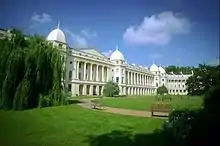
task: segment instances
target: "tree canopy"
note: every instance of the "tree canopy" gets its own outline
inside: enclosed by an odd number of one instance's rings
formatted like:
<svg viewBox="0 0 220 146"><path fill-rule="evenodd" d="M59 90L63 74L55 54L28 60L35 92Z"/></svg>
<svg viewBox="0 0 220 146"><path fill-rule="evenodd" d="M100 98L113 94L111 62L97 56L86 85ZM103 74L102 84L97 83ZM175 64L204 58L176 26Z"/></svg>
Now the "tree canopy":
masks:
<svg viewBox="0 0 220 146"><path fill-rule="evenodd" d="M109 82L107 82L104 87L103 94L104 96L111 97L118 95L119 95L120 89L119 91L119 86L115 83L111 81Z"/></svg>
<svg viewBox="0 0 220 146"><path fill-rule="evenodd" d="M172 72L175 74L180 74L181 71L183 74L191 74L192 70L196 69L195 68L195 67L188 66L184 67L183 66L179 67L180 66L169 65L171 66L165 67L165 69L167 73Z"/></svg>
<svg viewBox="0 0 220 146"><path fill-rule="evenodd" d="M38 106L47 106L63 104L64 102L64 98L62 82L61 78L62 78L64 71L63 67L64 59L60 54L60 52L45 41L45 40L38 36L33 36L25 37L23 33L17 30L13 30L10 37L0 39L0 100L0 109L9 109L20 110L25 109L34 108Z"/></svg>
<svg viewBox="0 0 220 146"><path fill-rule="evenodd" d="M168 89L163 85L157 88L157 94L161 95L168 94Z"/></svg>
<svg viewBox="0 0 220 146"><path fill-rule="evenodd" d="M219 76L219 72L220 66L212 66L203 64L199 64L199 67L195 69L194 74L193 76L189 77L186 83L188 92L188 94L193 95L199 95L203 94L207 91L213 86L218 84L220 79Z"/></svg>

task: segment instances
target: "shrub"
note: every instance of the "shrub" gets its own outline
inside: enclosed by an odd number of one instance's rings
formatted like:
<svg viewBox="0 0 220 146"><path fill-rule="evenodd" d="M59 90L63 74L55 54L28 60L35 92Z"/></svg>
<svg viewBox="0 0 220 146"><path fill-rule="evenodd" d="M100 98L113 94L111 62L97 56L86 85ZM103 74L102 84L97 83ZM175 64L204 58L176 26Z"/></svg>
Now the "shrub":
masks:
<svg viewBox="0 0 220 146"><path fill-rule="evenodd" d="M104 96L111 97L118 95L119 95L119 87L116 83L109 81L111 82L107 82L104 87L103 94Z"/></svg>
<svg viewBox="0 0 220 146"><path fill-rule="evenodd" d="M199 110L191 110L183 109L185 110L181 110L173 111L170 115L168 120L163 126L163 130L168 137L169 139L178 144L184 144L185 142L185 140L189 133L192 127L192 126L200 112Z"/></svg>
<svg viewBox="0 0 220 146"><path fill-rule="evenodd" d="M168 92L167 88L163 85L163 86L157 88L157 94L161 95L168 94Z"/></svg>

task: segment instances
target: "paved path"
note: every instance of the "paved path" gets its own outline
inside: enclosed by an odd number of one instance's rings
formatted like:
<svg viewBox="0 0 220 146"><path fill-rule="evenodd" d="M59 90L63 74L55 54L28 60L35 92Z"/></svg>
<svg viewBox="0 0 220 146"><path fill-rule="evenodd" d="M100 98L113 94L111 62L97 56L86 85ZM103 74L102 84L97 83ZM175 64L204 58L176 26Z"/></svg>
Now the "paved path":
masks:
<svg viewBox="0 0 220 146"><path fill-rule="evenodd" d="M109 107L104 106L102 109L103 110L98 110L99 111L118 114L125 115L127 115L139 117L151 117L151 112L147 111L136 110L128 109L117 108ZM89 99L80 99L81 103L78 103L78 105L81 105L79 106L89 109L98 111L95 109L92 109L91 107L92 103L91 101L99 98L91 98ZM153 117L156 118L163 118L164 120L164 117Z"/></svg>

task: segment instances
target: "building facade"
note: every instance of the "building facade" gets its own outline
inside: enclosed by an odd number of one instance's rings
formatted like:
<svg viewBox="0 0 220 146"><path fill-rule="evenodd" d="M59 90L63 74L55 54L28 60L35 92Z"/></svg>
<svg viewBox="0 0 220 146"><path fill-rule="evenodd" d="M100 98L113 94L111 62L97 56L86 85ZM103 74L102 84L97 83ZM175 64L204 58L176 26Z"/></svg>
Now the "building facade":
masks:
<svg viewBox="0 0 220 146"><path fill-rule="evenodd" d="M112 81L118 84L120 91L119 95L151 95L156 94L156 89L162 85L166 86L170 94L177 94L186 95L187 93L185 84L188 77L192 75L182 75L168 74L160 65L159 68L156 64L152 64L150 68L127 63L122 52L119 51L117 46L114 51L109 58L98 51L98 50L91 48L80 49L70 48L67 43L65 33L58 27L50 32L46 39L48 41L63 51L66 58L65 67L66 71L65 82L67 86L68 90L73 96L84 95L102 95L103 93L104 86L108 81ZM0 31L4 32L3 30Z"/></svg>

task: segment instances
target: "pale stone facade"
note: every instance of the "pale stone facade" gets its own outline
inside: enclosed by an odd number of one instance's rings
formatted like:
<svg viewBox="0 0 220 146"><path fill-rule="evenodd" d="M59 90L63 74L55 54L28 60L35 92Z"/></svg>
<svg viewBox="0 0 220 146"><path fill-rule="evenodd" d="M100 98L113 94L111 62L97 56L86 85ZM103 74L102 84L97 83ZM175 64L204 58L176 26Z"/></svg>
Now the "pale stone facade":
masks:
<svg viewBox="0 0 220 146"><path fill-rule="evenodd" d="M127 63L125 59L123 54L119 50L117 46L114 51L109 58L107 57L95 49L91 48L81 49L75 49L69 47L66 41L66 37L62 30L58 27L51 31L47 37L47 41L51 42L55 46L59 48L63 51L66 58L65 68L66 72L65 82L67 86L68 90L73 96L82 95L102 95L103 93L104 86L106 82L111 81L115 82L119 85L120 91L120 95L151 95L156 94L156 89L164 84L166 86L170 94L175 94L185 95L187 94L186 85L185 85L187 78L193 74L186 75L180 74L182 75L167 74L163 68L158 66L154 64L149 68ZM0 32L2 34L6 32L2 29Z"/></svg>

